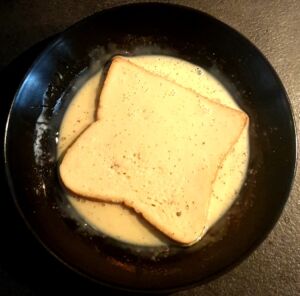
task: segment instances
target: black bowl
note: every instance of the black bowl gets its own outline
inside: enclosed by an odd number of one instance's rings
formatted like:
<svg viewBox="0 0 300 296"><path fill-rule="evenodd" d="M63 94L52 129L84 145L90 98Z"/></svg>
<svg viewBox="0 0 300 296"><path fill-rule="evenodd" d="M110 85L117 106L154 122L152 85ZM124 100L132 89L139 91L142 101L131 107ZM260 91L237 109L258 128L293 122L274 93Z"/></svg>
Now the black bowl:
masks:
<svg viewBox="0 0 300 296"><path fill-rule="evenodd" d="M163 4L139 4L124 6L104 11L82 21L63 33L40 55L26 75L14 99L8 119L5 140L5 161L8 180L16 205L27 224L43 245L58 259L77 272L103 284L133 291L169 291L201 283L223 272L245 258L266 236L277 220L288 197L295 170L296 147L294 122L286 92L272 67L260 52L245 38L223 23L201 12L178 6ZM68 204L62 192L57 173L56 148L56 138L63 115L72 97L74 79L85 70L96 71L116 54L134 55L139 54L166 54L184 59L207 69L220 80L250 117L250 161L246 181L236 202L227 213L207 234L198 244L188 248L171 247L167 250L143 248L137 252L134 246L120 244L110 238L93 233L89 227L84 228Z"/></svg>

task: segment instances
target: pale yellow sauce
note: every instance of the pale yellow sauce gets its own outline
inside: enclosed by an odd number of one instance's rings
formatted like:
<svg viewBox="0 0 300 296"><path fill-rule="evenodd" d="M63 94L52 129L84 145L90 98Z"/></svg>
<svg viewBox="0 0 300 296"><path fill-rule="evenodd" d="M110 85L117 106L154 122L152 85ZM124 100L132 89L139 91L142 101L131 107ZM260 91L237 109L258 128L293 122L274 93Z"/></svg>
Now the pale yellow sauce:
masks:
<svg viewBox="0 0 300 296"><path fill-rule="evenodd" d="M160 245L166 243L162 235L132 211L120 205L89 201L69 196L70 202L77 211L92 227L114 238L130 243L141 245ZM172 80L185 87L192 89L198 93L222 104L239 110L239 108L227 90L215 78L202 68L181 60L174 58L162 56L143 56L130 58L130 60L150 71ZM230 153L226 157L214 183L212 196L208 214L206 231L227 211L234 201L244 181L249 156L248 129L246 128ZM86 82L83 86L77 93L70 104L62 122L58 147L58 155L61 155L72 143L94 120L97 92L101 73L98 73Z"/></svg>

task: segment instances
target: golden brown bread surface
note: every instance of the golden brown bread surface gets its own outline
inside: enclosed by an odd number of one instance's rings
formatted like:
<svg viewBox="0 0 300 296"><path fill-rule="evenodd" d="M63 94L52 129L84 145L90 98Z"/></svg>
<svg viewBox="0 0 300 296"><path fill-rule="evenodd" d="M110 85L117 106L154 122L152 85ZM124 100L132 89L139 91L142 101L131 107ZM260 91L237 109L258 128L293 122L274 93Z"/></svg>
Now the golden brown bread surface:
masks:
<svg viewBox="0 0 300 296"><path fill-rule="evenodd" d="M101 94L99 108L97 112L98 119L77 139L67 152L60 166L61 179L66 187L77 194L89 198L118 203L123 203L132 208L157 228L171 238L181 243L190 244L196 241L202 235L205 225L212 186L219 166L240 135L247 121L247 114L215 103L193 92L163 78L153 74L121 58L115 58L110 68Z"/></svg>

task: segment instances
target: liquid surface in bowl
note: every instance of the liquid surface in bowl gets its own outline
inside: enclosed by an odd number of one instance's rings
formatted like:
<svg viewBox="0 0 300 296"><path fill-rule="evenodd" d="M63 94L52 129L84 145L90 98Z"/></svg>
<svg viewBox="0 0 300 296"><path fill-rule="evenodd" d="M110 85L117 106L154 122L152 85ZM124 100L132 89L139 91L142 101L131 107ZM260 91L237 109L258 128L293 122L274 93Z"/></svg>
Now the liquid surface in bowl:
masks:
<svg viewBox="0 0 300 296"><path fill-rule="evenodd" d="M168 241L155 229L131 210L125 207L120 205L101 202L95 202L68 196L70 202L76 210L84 219L88 223L94 228L110 236L125 242L141 245L149 245L154 246L164 244ZM164 77L215 101L232 108L239 109L234 100L224 86L205 70L199 67L179 59L163 56L140 56L129 59L134 63L154 73ZM207 231L228 209L235 199L244 180L247 167L249 154L248 129L246 128L230 153L226 157L214 183L212 196L208 213L208 218L206 228ZM58 147L58 155L61 155L72 143L94 120L97 101L98 91L101 74L100 72L88 80L80 89L75 96L70 104L62 122Z"/></svg>

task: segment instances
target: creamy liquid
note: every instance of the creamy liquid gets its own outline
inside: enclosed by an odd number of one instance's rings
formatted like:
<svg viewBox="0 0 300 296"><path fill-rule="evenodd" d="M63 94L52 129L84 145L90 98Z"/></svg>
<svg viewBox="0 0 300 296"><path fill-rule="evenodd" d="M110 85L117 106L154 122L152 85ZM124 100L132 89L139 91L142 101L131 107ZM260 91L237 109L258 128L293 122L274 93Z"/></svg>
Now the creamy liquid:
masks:
<svg viewBox="0 0 300 296"><path fill-rule="evenodd" d="M94 228L114 238L133 244L154 246L164 244L165 241L162 235L134 212L121 205L90 201L69 196L70 202L80 215ZM164 77L215 101L232 108L239 109L234 100L225 88L211 75L206 71L199 67L179 59L163 56L139 56L141 57L128 58L133 62L152 72ZM248 129L246 128L232 150L225 159L214 183L212 195L209 209L206 230L208 230L229 209L236 197L243 183L247 169L249 154ZM72 143L94 120L97 91L100 79L101 73L98 73L85 83L75 96L70 104L62 122L58 147L58 155L61 155Z"/></svg>

